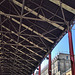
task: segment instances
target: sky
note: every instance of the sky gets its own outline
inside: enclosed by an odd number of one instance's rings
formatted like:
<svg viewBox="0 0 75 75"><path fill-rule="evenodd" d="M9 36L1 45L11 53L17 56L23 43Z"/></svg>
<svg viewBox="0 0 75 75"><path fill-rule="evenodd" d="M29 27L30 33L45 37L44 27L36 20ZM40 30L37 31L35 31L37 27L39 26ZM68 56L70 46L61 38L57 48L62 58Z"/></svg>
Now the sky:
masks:
<svg viewBox="0 0 75 75"><path fill-rule="evenodd" d="M52 51L51 55L51 59L52 59L57 55L60 53L68 53L69 55L69 47L68 36L68 32L60 41ZM74 55L75 53L75 24L72 29L72 37L73 45ZM42 62L41 66L41 70L46 66L48 65L48 60L46 59Z"/></svg>

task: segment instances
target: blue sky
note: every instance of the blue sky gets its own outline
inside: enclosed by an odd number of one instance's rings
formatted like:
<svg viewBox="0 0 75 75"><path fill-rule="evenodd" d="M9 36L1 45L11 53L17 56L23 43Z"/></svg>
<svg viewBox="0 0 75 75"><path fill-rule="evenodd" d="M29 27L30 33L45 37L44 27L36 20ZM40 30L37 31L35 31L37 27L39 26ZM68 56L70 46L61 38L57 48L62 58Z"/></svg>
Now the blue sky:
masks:
<svg viewBox="0 0 75 75"><path fill-rule="evenodd" d="M68 32L61 40L53 50L52 53L52 59L59 53L68 53L69 55L69 47L68 36ZM72 29L72 35L73 45L74 55L75 53L75 29L74 31L75 27L75 24Z"/></svg>
<svg viewBox="0 0 75 75"><path fill-rule="evenodd" d="M69 47L68 38L68 34L66 34L60 41L53 50L51 54L52 58L53 59L57 54L62 53L68 53L69 55ZM75 53L75 24L72 29L72 35L73 45L74 55ZM48 63L48 60L45 59L42 63L41 66L42 70Z"/></svg>

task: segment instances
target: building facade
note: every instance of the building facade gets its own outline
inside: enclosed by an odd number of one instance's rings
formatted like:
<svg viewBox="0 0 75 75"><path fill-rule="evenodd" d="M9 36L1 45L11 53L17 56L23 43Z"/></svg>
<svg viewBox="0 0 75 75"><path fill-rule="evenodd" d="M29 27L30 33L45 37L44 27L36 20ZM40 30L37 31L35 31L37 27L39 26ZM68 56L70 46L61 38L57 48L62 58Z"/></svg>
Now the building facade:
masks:
<svg viewBox="0 0 75 75"><path fill-rule="evenodd" d="M52 62L52 75L61 75L71 67L70 59L70 55L69 54L65 54L61 53L55 57Z"/></svg>
<svg viewBox="0 0 75 75"><path fill-rule="evenodd" d="M33 74L35 75L39 75L39 71L38 70Z"/></svg>
<svg viewBox="0 0 75 75"><path fill-rule="evenodd" d="M49 75L48 72L48 66L49 65L45 66L41 73L41 75Z"/></svg>
<svg viewBox="0 0 75 75"><path fill-rule="evenodd" d="M72 75L72 71L71 68L69 69L64 73L61 75Z"/></svg>
<svg viewBox="0 0 75 75"><path fill-rule="evenodd" d="M60 54L56 56L52 61L52 75L61 75L65 72L70 68L71 68L70 55L69 54L59 53ZM48 75L48 66L47 66L42 70L41 75Z"/></svg>

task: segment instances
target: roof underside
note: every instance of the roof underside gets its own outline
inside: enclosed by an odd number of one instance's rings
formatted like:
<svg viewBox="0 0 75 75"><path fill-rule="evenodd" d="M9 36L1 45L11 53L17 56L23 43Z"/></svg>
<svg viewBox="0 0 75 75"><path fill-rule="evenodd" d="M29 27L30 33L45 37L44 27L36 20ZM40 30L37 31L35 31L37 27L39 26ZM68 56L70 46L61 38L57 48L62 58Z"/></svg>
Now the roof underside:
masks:
<svg viewBox="0 0 75 75"><path fill-rule="evenodd" d="M32 74L32 73L42 61L47 55L50 51L51 52L54 47L63 36L67 30L67 26L69 25L69 21L70 22L74 19L75 13L75 0L62 0L61 2L58 0L0 0L0 72L1 70L0 75L28 75Z"/></svg>

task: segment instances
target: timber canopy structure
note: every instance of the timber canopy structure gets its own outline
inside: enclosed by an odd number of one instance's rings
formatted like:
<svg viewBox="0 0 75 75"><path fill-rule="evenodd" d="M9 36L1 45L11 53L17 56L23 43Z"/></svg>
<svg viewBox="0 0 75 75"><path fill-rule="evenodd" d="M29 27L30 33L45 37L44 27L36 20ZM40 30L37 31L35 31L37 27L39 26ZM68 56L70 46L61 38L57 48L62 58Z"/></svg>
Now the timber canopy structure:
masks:
<svg viewBox="0 0 75 75"><path fill-rule="evenodd" d="M50 53L60 40L67 32L69 28L73 26L74 19L75 15L75 0L0 0L0 75L31 75L35 70L41 63L44 58Z"/></svg>

